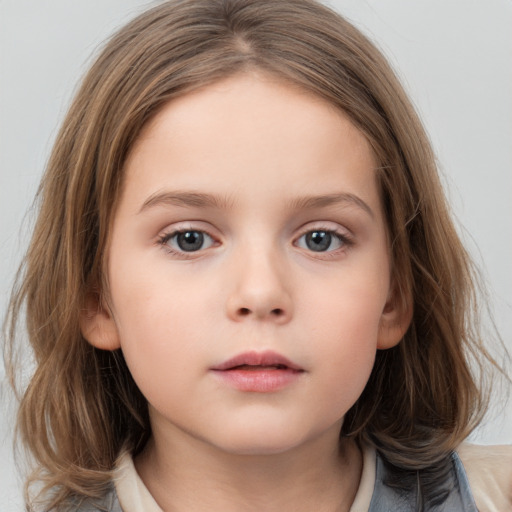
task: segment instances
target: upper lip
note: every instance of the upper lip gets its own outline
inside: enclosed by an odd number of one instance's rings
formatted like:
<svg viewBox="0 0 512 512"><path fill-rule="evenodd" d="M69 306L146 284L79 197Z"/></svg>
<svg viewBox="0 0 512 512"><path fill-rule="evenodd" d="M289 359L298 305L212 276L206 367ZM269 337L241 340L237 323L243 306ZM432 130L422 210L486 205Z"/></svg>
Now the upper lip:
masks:
<svg viewBox="0 0 512 512"><path fill-rule="evenodd" d="M302 370L302 368L282 355L272 351L259 352L255 351L250 351L239 354L227 360L212 368L212 370L222 371L232 369L236 367L245 365L256 366L283 366L290 369L297 370Z"/></svg>

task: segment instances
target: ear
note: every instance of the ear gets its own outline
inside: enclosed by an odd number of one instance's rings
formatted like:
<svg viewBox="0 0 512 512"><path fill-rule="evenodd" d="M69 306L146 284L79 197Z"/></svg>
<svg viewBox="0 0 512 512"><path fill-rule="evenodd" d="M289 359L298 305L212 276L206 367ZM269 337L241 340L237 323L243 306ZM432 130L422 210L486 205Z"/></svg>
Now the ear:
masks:
<svg viewBox="0 0 512 512"><path fill-rule="evenodd" d="M89 291L86 296L83 307L80 313L80 328L83 336L90 344L99 349L112 351L120 348L120 340L116 324L110 310L101 298L100 293L96 291Z"/></svg>
<svg viewBox="0 0 512 512"><path fill-rule="evenodd" d="M410 296L406 297L399 297L397 292L394 286L391 286L390 295L384 307L380 322L378 335L377 348L383 350L391 348L397 345L402 339L411 324L413 312L412 301Z"/></svg>

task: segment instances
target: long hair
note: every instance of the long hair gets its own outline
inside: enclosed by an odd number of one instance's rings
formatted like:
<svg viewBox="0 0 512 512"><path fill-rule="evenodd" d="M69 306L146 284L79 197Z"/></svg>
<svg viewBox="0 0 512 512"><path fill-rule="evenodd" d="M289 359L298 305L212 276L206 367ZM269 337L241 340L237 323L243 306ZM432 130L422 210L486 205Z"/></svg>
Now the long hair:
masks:
<svg viewBox="0 0 512 512"><path fill-rule="evenodd" d="M348 116L369 141L378 162L376 174L386 218L392 262L392 280L401 308L414 308L412 324L397 348L379 352L365 391L346 415L341 434L378 447L390 463L409 470L427 468L444 459L478 423L486 403L469 366L491 360L482 346L476 323L472 266L452 224L427 135L392 69L374 45L344 18L312 0L173 0L152 8L128 24L110 39L84 78L58 135L38 193L39 216L12 298L8 323L7 359L13 376L16 346L23 316L35 360L35 371L21 398L18 421L19 434L38 464L27 483L42 482L40 496L49 496L49 507L61 506L72 496L99 496L104 490L120 450L141 451L150 434L146 401L133 381L120 351L99 351L86 342L80 331L78 315L92 286L100 295L106 284L103 269L111 222L122 189L124 161L143 127L166 103L188 92L249 69L259 69L325 99Z"/></svg>

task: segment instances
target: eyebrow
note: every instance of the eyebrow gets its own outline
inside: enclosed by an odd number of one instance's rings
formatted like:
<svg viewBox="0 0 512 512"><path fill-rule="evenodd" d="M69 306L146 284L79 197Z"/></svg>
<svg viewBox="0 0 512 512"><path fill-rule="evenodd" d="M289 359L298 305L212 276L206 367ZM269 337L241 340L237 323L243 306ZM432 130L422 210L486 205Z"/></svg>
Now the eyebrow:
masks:
<svg viewBox="0 0 512 512"><path fill-rule="evenodd" d="M229 209L233 207L234 201L228 197L196 192L182 191L178 191L168 192L164 191L153 194L145 201L139 211L139 213L156 206L170 206L219 209ZM292 210L311 209L347 204L356 206L361 209L374 218L375 214L366 202L356 195L349 193L336 193L324 195L299 197L290 201L289 206Z"/></svg>
<svg viewBox="0 0 512 512"><path fill-rule="evenodd" d="M369 205L358 196L350 193L334 193L332 194L313 196L308 196L297 198L291 201L290 205L292 209L312 209L347 204L356 206L364 211L375 219L375 215Z"/></svg>
<svg viewBox="0 0 512 512"><path fill-rule="evenodd" d="M182 191L174 191L172 192L158 192L150 196L143 204L139 211L139 213L156 206L169 206L188 207L203 208L228 209L232 207L233 203L227 196L225 197L202 193Z"/></svg>

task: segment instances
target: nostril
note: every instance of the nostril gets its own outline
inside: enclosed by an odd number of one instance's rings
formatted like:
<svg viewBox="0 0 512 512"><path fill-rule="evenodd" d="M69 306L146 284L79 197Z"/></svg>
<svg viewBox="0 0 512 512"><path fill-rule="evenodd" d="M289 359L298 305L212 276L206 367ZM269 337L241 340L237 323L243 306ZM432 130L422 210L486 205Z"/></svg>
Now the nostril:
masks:
<svg viewBox="0 0 512 512"><path fill-rule="evenodd" d="M265 313L263 311L259 312L256 310L253 311L251 308L243 307L238 308L236 313L238 317L244 317L252 315L253 313L258 317L260 317L260 312L262 318L268 315L268 316L276 318L281 318L285 316L285 310L281 308L275 308L270 310Z"/></svg>

